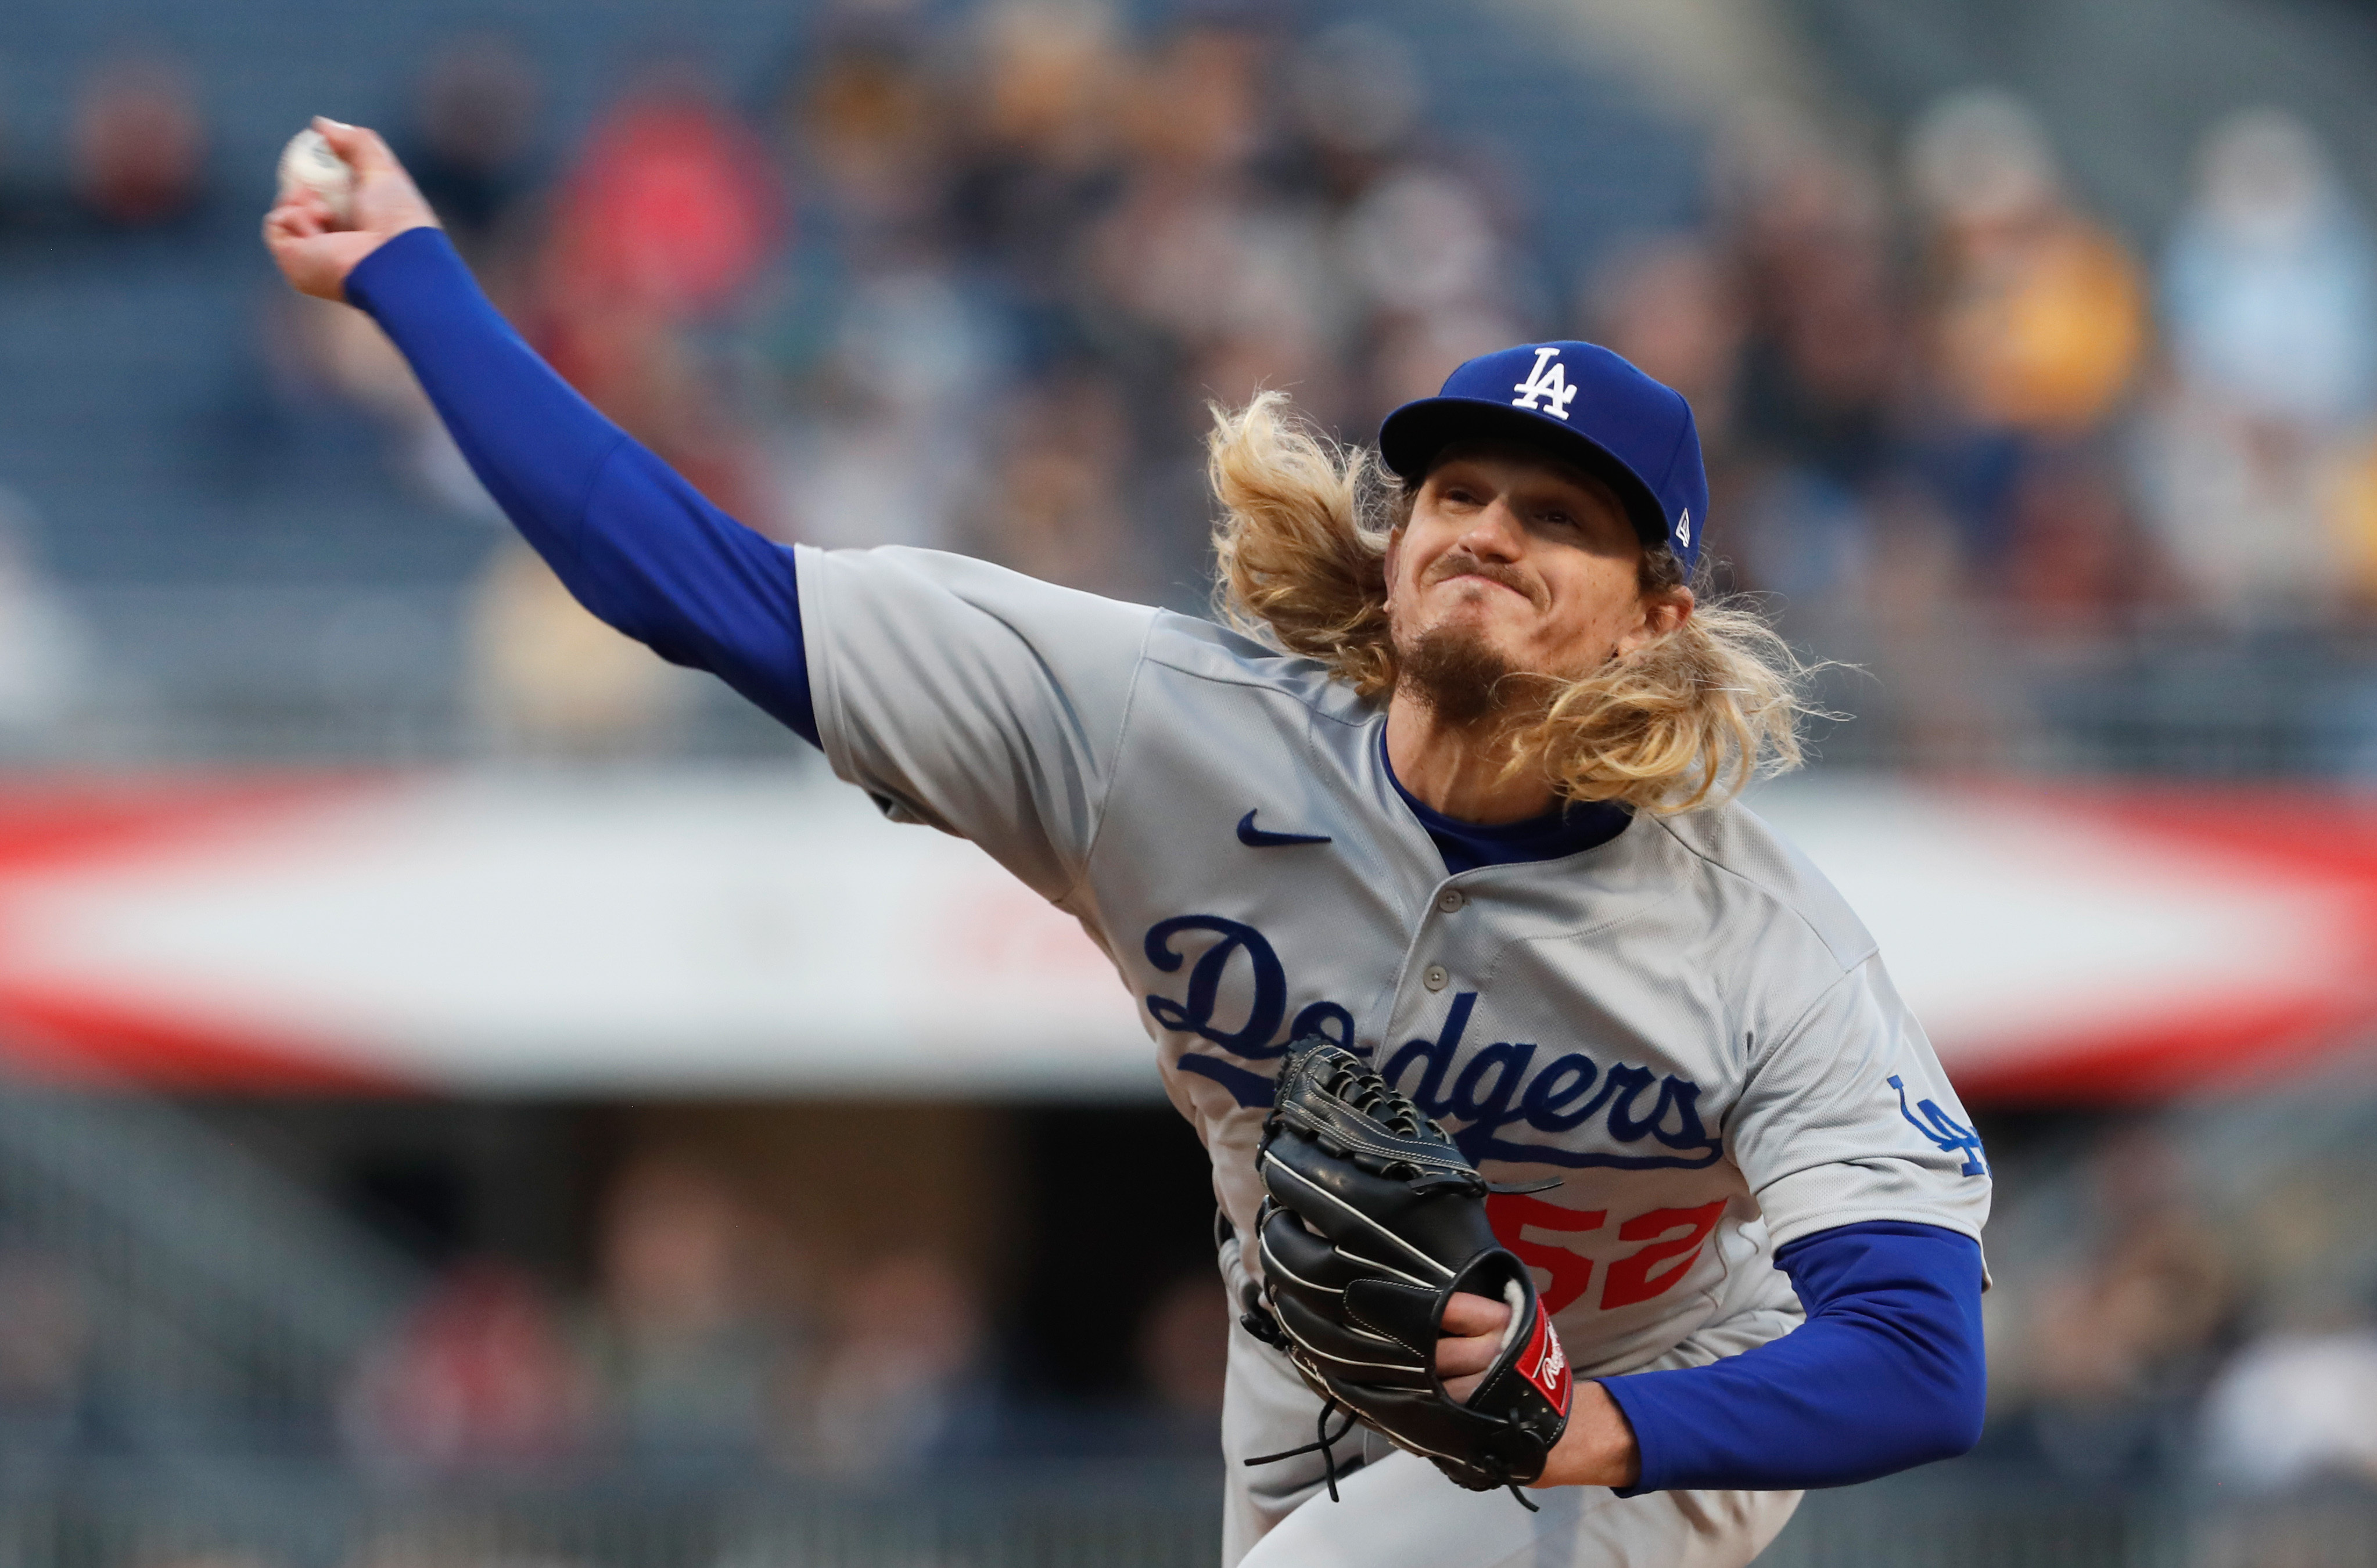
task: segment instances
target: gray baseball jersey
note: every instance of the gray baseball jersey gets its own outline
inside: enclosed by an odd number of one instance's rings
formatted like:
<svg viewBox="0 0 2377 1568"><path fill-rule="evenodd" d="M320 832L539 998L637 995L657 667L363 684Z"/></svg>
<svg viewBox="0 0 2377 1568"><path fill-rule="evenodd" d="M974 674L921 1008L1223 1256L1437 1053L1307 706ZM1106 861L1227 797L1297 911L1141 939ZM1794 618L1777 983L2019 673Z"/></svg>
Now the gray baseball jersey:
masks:
<svg viewBox="0 0 2377 1568"><path fill-rule="evenodd" d="M968 837L1083 924L1138 1000L1173 1101L1202 1135L1224 1210L1244 1236L1261 1196L1253 1158L1277 1063L1291 1040L1314 1032L1347 1044L1445 1124L1491 1179L1560 1179L1553 1191L1492 1202L1497 1234L1535 1266L1579 1376L1643 1368L1702 1331L1738 1323L1751 1342L1787 1329L1798 1303L1773 1250L1812 1232L1859 1221L1902 1219L1979 1236L1989 1195L1977 1142L1921 1030L1893 991L1869 935L1820 874L1738 804L1666 819L1641 813L1611 841L1561 860L1491 866L1451 876L1385 767L1383 704L1361 701L1318 665L1203 621L1062 589L970 559L913 550L800 552L800 600L818 725L831 766L895 815Z"/></svg>

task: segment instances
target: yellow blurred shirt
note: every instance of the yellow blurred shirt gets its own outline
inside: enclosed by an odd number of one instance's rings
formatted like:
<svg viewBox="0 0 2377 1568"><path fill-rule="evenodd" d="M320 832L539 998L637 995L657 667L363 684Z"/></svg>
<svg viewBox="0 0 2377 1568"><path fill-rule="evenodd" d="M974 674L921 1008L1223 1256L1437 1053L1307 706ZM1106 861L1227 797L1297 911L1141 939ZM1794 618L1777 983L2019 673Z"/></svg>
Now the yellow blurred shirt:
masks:
<svg viewBox="0 0 2377 1568"><path fill-rule="evenodd" d="M2119 240L2098 226L2069 214L2021 230L1969 239L1954 261L1938 324L1944 377L1970 416L1984 423L2069 433L2091 427L2110 412L2136 370L2146 342L2144 291L2139 269Z"/></svg>

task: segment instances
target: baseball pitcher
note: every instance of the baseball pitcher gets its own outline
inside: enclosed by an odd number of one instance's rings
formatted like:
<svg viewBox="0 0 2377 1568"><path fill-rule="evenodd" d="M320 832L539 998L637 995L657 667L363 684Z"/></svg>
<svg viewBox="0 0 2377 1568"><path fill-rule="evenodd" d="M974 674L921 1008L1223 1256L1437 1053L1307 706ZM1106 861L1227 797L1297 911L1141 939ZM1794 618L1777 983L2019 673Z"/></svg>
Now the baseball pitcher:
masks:
<svg viewBox="0 0 2377 1568"><path fill-rule="evenodd" d="M271 210L265 239L296 289L367 311L403 351L485 487L589 610L672 660L712 671L813 743L890 816L966 837L1084 926L1138 1001L1171 1098L1210 1150L1234 1330L1222 1438L1229 1467L1224 1562L1256 1568L1745 1564L1777 1533L1805 1488L1847 1484L1965 1451L1982 1419L1981 1250L1990 1184L1979 1141L1863 927L1822 876L1732 797L1759 769L1796 762L1794 669L1755 617L1692 592L1709 519L1700 445L1684 399L1596 346L1547 341L1482 356L1385 422L1375 453L1319 439L1272 393L1217 419L1211 444L1222 607L1215 622L1099 599L946 553L779 547L723 515L556 379L491 308L376 135L319 123L358 177L351 225L302 189Z"/></svg>

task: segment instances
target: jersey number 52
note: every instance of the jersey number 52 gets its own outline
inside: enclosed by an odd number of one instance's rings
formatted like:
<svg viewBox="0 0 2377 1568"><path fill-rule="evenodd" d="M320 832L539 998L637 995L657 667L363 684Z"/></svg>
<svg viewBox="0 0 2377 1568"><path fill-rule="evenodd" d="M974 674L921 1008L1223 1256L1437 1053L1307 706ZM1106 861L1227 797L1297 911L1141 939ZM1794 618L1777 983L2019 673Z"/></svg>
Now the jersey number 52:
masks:
<svg viewBox="0 0 2377 1568"><path fill-rule="evenodd" d="M1607 1264L1597 1308L1609 1311L1660 1297L1687 1274L1727 1205L1723 1199L1692 1208L1657 1208L1623 1220L1617 1229L1619 1241L1649 1243ZM1565 1245L1536 1239L1529 1231L1573 1236L1605 1229L1607 1210L1573 1210L1529 1195L1503 1194L1488 1199L1488 1215L1496 1238L1524 1262L1549 1274L1541 1294L1546 1312L1555 1314L1590 1294L1596 1271L1596 1261Z"/></svg>

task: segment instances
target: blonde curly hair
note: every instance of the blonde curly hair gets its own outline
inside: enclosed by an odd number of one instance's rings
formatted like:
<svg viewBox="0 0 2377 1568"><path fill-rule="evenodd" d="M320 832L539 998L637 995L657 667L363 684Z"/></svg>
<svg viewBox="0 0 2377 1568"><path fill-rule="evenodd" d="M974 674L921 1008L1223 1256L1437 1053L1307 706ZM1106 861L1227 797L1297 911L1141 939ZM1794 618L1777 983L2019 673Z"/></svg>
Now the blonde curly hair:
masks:
<svg viewBox="0 0 2377 1568"><path fill-rule="evenodd" d="M1619 802L1660 814L1685 813L1730 800L1755 778L1799 766L1798 720L1816 712L1801 697L1810 670L1751 605L1737 598L1701 600L1675 628L1579 679L1517 675L1541 687L1512 704L1505 776L1538 766L1559 797ZM1213 404L1207 473L1223 515L1214 526L1217 612L1228 624L1319 661L1366 697L1381 697L1395 687L1399 664L1389 624L1386 553L1390 538L1408 520L1415 498L1368 447L1337 444L1298 418L1284 393L1270 391L1236 410ZM1645 594L1683 586L1679 562L1663 546L1646 552L1642 583Z"/></svg>

